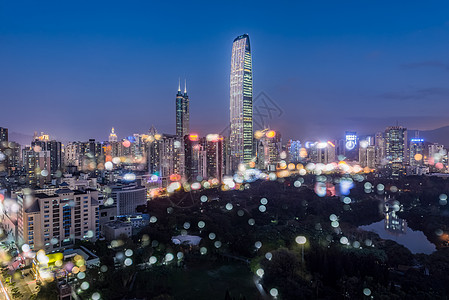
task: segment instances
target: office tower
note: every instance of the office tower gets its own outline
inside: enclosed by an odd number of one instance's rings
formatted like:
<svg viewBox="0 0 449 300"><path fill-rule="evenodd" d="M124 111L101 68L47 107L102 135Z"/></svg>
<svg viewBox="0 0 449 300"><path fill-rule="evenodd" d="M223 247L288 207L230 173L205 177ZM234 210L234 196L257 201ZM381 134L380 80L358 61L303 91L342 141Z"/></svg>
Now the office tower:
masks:
<svg viewBox="0 0 449 300"><path fill-rule="evenodd" d="M50 154L50 169L51 175L55 175L58 170L59 172L62 168L62 146L60 141L50 140L49 136L42 133L39 137L35 132L35 137L30 146L36 151L48 151Z"/></svg>
<svg viewBox="0 0 449 300"><path fill-rule="evenodd" d="M448 158L447 151L444 147L444 146L437 143L432 144L428 145L428 158L427 162L430 168L430 171L435 172L441 172L441 171L448 163Z"/></svg>
<svg viewBox="0 0 449 300"><path fill-rule="evenodd" d="M436 160L436 162L440 162L441 158L441 156L445 154L444 146L440 144L436 143L434 143L429 145L428 144L429 158L429 159L434 160L434 164Z"/></svg>
<svg viewBox="0 0 449 300"><path fill-rule="evenodd" d="M281 134L275 130L265 129L261 131L257 131L258 144L257 145L257 164L260 169L271 171L276 171L276 165L280 160L280 152L282 151L282 147Z"/></svg>
<svg viewBox="0 0 449 300"><path fill-rule="evenodd" d="M147 201L146 198L146 188L136 184L135 182L130 184L120 184L109 186L108 192L105 192L105 198L112 198L114 203L113 203L117 208L117 216L133 215L137 213L136 208L141 205L145 205Z"/></svg>
<svg viewBox="0 0 449 300"><path fill-rule="evenodd" d="M410 166L422 166L424 163L424 139L418 138L412 138L410 141L409 152L410 150L409 160L410 158L409 162Z"/></svg>
<svg viewBox="0 0 449 300"><path fill-rule="evenodd" d="M98 191L86 191L72 190L67 188L67 184L63 183L57 190L51 189L38 191L32 198L31 203L28 199L30 196L20 193L16 195L20 207L18 212L17 223L18 229L17 231L16 242L29 244L30 248L36 251L40 249L50 252L59 249L73 246L76 239L86 239L94 242L99 236Z"/></svg>
<svg viewBox="0 0 449 300"><path fill-rule="evenodd" d="M145 134L133 134L132 138L132 142L130 147L131 151L131 155L132 155L134 159L136 159L140 160L140 158L142 158L146 156L147 148L147 144L146 140L149 136ZM141 161L142 163L147 161Z"/></svg>
<svg viewBox="0 0 449 300"><path fill-rule="evenodd" d="M300 156L302 145L301 147L301 142L298 140L289 140L288 145L287 143L288 155L288 161L293 163L297 163L301 161L302 161L301 154Z"/></svg>
<svg viewBox="0 0 449 300"><path fill-rule="evenodd" d="M249 36L246 33L234 39L232 50L230 82L230 141L232 165L233 170L237 169L239 163L247 163L251 161L254 155L253 146L253 105L252 101L253 93L252 68L252 62Z"/></svg>
<svg viewBox="0 0 449 300"><path fill-rule="evenodd" d="M387 164L386 157L385 140L384 135L382 132L378 132L375 136L375 148L376 154L375 152L376 162L376 166L381 166Z"/></svg>
<svg viewBox="0 0 449 300"><path fill-rule="evenodd" d="M306 144L308 156L311 162L316 163L328 164L332 162L336 161L336 148L335 143L329 141L327 142L316 142L314 143L306 142Z"/></svg>
<svg viewBox="0 0 449 300"><path fill-rule="evenodd" d="M347 159L350 160L357 161L358 159L358 154L359 146L357 133L355 132L346 131L345 136L344 154Z"/></svg>
<svg viewBox="0 0 449 300"><path fill-rule="evenodd" d="M376 150L375 146L369 145L365 147L361 146L359 150L359 162L360 166L364 168L367 167L372 169L375 168L376 164Z"/></svg>
<svg viewBox="0 0 449 300"><path fill-rule="evenodd" d="M0 143L3 142L8 142L8 129L6 128L0 127Z"/></svg>
<svg viewBox="0 0 449 300"><path fill-rule="evenodd" d="M425 164L425 160L428 162L427 158L425 154L425 150L424 139L420 138L411 138L409 145L409 154L407 160L409 165L407 168L407 175L421 175L429 172L429 168Z"/></svg>
<svg viewBox="0 0 449 300"><path fill-rule="evenodd" d="M385 139L386 159L388 160L393 176L397 176L401 173L406 162L405 159L406 155L407 143L407 129L403 127L399 126L393 126L387 128L385 132Z"/></svg>
<svg viewBox="0 0 449 300"><path fill-rule="evenodd" d="M224 136L223 139L223 169L224 175L233 175L232 170L231 150L230 145L230 141L228 136Z"/></svg>
<svg viewBox="0 0 449 300"><path fill-rule="evenodd" d="M224 168L223 149L224 148L223 141L223 137L217 134L210 134L201 139L203 147L206 153L206 179L211 179L216 178L220 182L222 181Z"/></svg>
<svg viewBox="0 0 449 300"><path fill-rule="evenodd" d="M185 169L185 180L189 182L200 181L207 177L206 169L207 171L206 153L205 149L199 138L197 134L191 134L184 137L184 147Z"/></svg>
<svg viewBox="0 0 449 300"><path fill-rule="evenodd" d="M185 86L184 93L181 92L181 87L179 82L178 88L178 92L176 96L176 135L183 138L185 135L189 134L189 98L187 92L186 85L185 81Z"/></svg>
<svg viewBox="0 0 449 300"><path fill-rule="evenodd" d="M176 135L164 134L157 134L151 135L152 140L148 145L148 152L147 156L149 173L156 175L162 180L164 186L167 185L171 175L182 175L182 166L181 155L182 147L181 143L182 139Z"/></svg>

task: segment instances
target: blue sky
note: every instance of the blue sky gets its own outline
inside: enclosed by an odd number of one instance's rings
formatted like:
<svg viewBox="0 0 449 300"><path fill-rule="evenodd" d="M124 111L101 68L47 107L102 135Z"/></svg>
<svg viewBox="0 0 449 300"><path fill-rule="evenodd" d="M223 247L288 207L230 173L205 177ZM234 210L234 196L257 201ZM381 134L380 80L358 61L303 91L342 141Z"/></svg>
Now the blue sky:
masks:
<svg viewBox="0 0 449 300"><path fill-rule="evenodd" d="M171 133L175 131L175 96L179 77L186 78L191 102L191 130L203 134L222 131L229 121L229 75L232 40L241 33L250 34L253 59L254 96L264 91L283 112L266 120L272 128L280 130L285 138L335 138L343 136L345 130L353 130L363 134L376 132L397 122L412 129L431 129L449 124L447 113L449 109L449 1L301 1L296 2L230 1L217 2L177 1L151 3L147 1L1 1L0 9L0 126L9 128L13 132L32 135L33 131L44 131L61 140L106 139L111 127L115 127L119 137L146 132L152 124L161 132Z"/></svg>

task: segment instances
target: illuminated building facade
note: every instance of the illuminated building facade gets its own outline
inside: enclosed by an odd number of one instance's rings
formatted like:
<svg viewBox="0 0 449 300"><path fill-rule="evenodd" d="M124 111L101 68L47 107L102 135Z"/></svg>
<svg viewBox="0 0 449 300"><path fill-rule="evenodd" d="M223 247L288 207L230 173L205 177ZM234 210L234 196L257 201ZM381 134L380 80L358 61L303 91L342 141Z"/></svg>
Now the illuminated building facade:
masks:
<svg viewBox="0 0 449 300"><path fill-rule="evenodd" d="M257 164L258 168L270 171L276 171L276 165L280 160L280 154L282 150L282 145L281 134L273 130L265 129L261 131L257 131L256 136L258 138L257 149Z"/></svg>
<svg viewBox="0 0 449 300"><path fill-rule="evenodd" d="M181 91L181 87L179 82L178 88L178 92L176 96L176 135L183 138L185 135L189 134L189 97L187 93L186 84L185 82L184 94Z"/></svg>
<svg viewBox="0 0 449 300"><path fill-rule="evenodd" d="M385 132L385 139L386 159L388 160L393 176L398 176L403 169L405 163L407 144L407 129L403 127L399 126L393 126L387 128Z"/></svg>
<svg viewBox="0 0 449 300"><path fill-rule="evenodd" d="M288 144L287 145L289 162L296 163L302 161L301 154L301 150L302 146L300 141L298 140L289 140Z"/></svg>
<svg viewBox="0 0 449 300"><path fill-rule="evenodd" d="M109 142L117 142L118 139L116 134L115 131L114 127L112 127L111 132L109 136Z"/></svg>
<svg viewBox="0 0 449 300"><path fill-rule="evenodd" d="M237 168L239 163L249 163L253 158L254 153L253 148L253 99L252 61L249 35L243 34L234 39L232 50L230 82L230 145L233 169Z"/></svg>
<svg viewBox="0 0 449 300"><path fill-rule="evenodd" d="M14 142L2 141L0 144L0 176L10 176L14 173L19 171L21 165L20 156L21 148L20 144Z"/></svg>
<svg viewBox="0 0 449 300"><path fill-rule="evenodd" d="M107 198L111 197L112 198L117 209L117 216L121 216L130 215L136 214L136 210L137 206L146 204L146 188L138 185L134 183L124 185L120 184L108 187L110 188L110 192L105 194Z"/></svg>
<svg viewBox="0 0 449 300"><path fill-rule="evenodd" d="M171 175L176 174L181 175L183 170L181 169L183 164L182 160L184 156L181 156L182 149L181 138L176 135L162 134L156 134L154 136L154 140L148 144L148 151L147 156L149 173L156 175L162 180L164 186L166 186Z"/></svg>
<svg viewBox="0 0 449 300"><path fill-rule="evenodd" d="M317 142L313 143L307 142L306 145L308 156L311 162L315 163L319 163L328 164L335 161L336 159L336 146L334 142L329 141L327 142Z"/></svg>
<svg viewBox="0 0 449 300"><path fill-rule="evenodd" d="M386 158L385 140L384 135L382 132L378 132L375 136L375 147L376 155L375 153L376 159L376 166L381 166L385 164L386 163L385 156Z"/></svg>
<svg viewBox="0 0 449 300"><path fill-rule="evenodd" d="M185 172L185 178L188 182L201 181L202 179L207 177L207 168L206 151L204 146L197 134L192 134L185 136L184 141Z"/></svg>
<svg viewBox="0 0 449 300"><path fill-rule="evenodd" d="M62 145L60 141L50 140L49 136L42 133L40 136L35 135L34 139L31 144L31 146L36 152L43 151L48 151L50 154L50 169L51 175L55 175L58 170L59 172L62 168L62 161L63 163L62 154Z"/></svg>
<svg viewBox="0 0 449 300"><path fill-rule="evenodd" d="M22 151L22 156L23 164L26 175L26 179L27 185L32 187L37 186L42 186L46 183L50 183L51 179L51 155L50 151L35 151L35 148L31 147L25 147Z"/></svg>
<svg viewBox="0 0 449 300"><path fill-rule="evenodd" d="M223 137L216 134L210 134L205 137L201 139L204 148L206 153L205 157L206 161L206 179L210 179L217 178L220 183L223 177L224 165L223 149L224 151Z"/></svg>
<svg viewBox="0 0 449 300"><path fill-rule="evenodd" d="M370 145L365 147L360 147L359 152L359 160L360 166L364 168L367 167L373 169L375 168L376 164L376 150L375 146Z"/></svg>
<svg viewBox="0 0 449 300"><path fill-rule="evenodd" d="M410 160L409 162L410 166L422 166L424 161L424 139L418 138L412 138L410 141L409 152L410 150Z"/></svg>
<svg viewBox="0 0 449 300"><path fill-rule="evenodd" d="M18 231L17 241L21 243L27 243L33 250L43 249L48 252L67 247L73 246L76 239L86 239L94 242L99 236L98 192L93 190L81 191L68 189L63 182L58 190L42 190L34 195L34 200L28 205L22 205L19 211L18 222ZM26 203L24 194L17 194L18 203Z"/></svg>
<svg viewBox="0 0 449 300"><path fill-rule="evenodd" d="M94 141L96 140L90 138L88 142L71 142L64 146L64 162L65 166L76 166L80 170L89 171L93 171L99 163L104 163L104 148L102 143Z"/></svg>
<svg viewBox="0 0 449 300"><path fill-rule="evenodd" d="M358 160L358 147L359 149L358 141L358 137L356 132L354 132L346 131L345 135L344 150L344 155L345 155L347 159L355 161Z"/></svg>

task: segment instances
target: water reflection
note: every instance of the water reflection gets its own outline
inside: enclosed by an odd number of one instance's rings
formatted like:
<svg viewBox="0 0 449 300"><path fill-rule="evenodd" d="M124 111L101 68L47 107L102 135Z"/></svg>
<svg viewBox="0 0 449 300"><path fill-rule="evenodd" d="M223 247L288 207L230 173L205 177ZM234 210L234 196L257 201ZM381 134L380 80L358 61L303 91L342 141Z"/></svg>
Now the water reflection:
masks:
<svg viewBox="0 0 449 300"><path fill-rule="evenodd" d="M384 225L385 230L393 234L401 235L402 234L406 234L407 230L407 223L405 219L402 219L397 216L395 211L393 211L385 214Z"/></svg>
<svg viewBox="0 0 449 300"><path fill-rule="evenodd" d="M372 231L378 234L383 239L390 239L408 248L413 254L419 253L430 254L436 250L435 246L427 240L426 236L420 231L414 231L408 228L406 220L398 217L396 212L400 210L400 204L396 201L385 203L385 216L384 220L369 225L361 226L360 228L367 231Z"/></svg>

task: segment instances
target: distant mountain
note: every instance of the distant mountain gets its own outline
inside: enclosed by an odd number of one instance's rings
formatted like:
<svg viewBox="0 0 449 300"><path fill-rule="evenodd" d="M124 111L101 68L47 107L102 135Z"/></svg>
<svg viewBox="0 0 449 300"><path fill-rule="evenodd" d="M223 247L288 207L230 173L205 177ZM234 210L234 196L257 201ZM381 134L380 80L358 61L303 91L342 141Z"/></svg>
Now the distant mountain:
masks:
<svg viewBox="0 0 449 300"><path fill-rule="evenodd" d="M13 141L19 143L23 147L26 145L30 145L32 140L33 140L33 135L29 135L21 133L13 132L9 132L9 141Z"/></svg>
<svg viewBox="0 0 449 300"><path fill-rule="evenodd" d="M427 142L436 143L444 145L445 147L449 147L449 126L443 126L445 127L438 128L436 129L423 131L419 130L419 137L424 139ZM415 132L418 130L408 130L408 137L409 139L415 137Z"/></svg>

